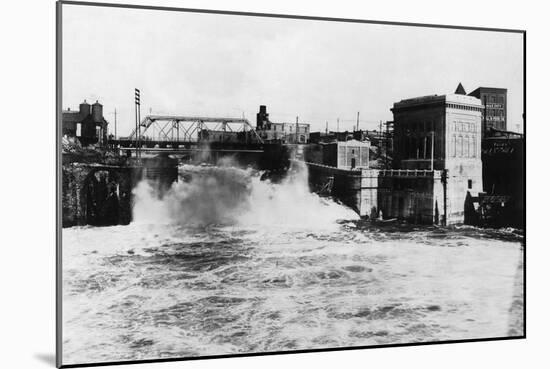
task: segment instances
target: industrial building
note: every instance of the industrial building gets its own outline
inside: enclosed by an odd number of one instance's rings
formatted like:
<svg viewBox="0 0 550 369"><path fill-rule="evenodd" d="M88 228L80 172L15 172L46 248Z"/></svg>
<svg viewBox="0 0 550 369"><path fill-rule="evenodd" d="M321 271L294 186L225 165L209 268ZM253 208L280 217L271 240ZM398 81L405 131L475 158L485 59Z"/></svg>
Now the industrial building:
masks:
<svg viewBox="0 0 550 369"><path fill-rule="evenodd" d="M337 141L321 142L313 144L311 142L305 149L305 157L306 161L340 169L352 170L369 168L370 152L371 145L369 140L361 141L351 139L347 141Z"/></svg>
<svg viewBox="0 0 550 369"><path fill-rule="evenodd" d="M365 169L369 168L369 161L370 141L364 141L350 140L348 141L339 141L332 143L328 143L323 151L324 161L323 159L325 165L330 165L342 169Z"/></svg>
<svg viewBox="0 0 550 369"><path fill-rule="evenodd" d="M509 226L524 228L524 217L525 171L525 140L524 135L512 132L492 130L490 136L485 136L482 142L483 184L484 192L479 201L484 216L483 223L496 227Z"/></svg>
<svg viewBox="0 0 550 369"><path fill-rule="evenodd" d="M425 179L418 180L400 179L384 176L383 187L392 187L387 196L393 197L389 202L403 204L396 207L386 207L386 214L402 217L407 214L430 213L438 224L443 215L447 224L457 222L468 221L472 208L466 203L471 202L483 191L483 183L481 153L481 124L483 105L478 98L459 93L444 95L434 95L402 100L394 104L392 110L394 117L394 168L402 170L424 170L432 172L430 183L425 183Z"/></svg>
<svg viewBox="0 0 550 369"><path fill-rule="evenodd" d="M278 142L292 144L305 144L309 142L310 130L310 125L306 123L301 123L297 122L293 123L279 123L271 122L265 105L261 105L257 118L256 131L261 138L266 142Z"/></svg>
<svg viewBox="0 0 550 369"><path fill-rule="evenodd" d="M482 132L484 136L492 129L507 131L507 89L490 87L478 87L468 95L480 99L483 105L482 116Z"/></svg>
<svg viewBox="0 0 550 369"><path fill-rule="evenodd" d="M69 108L62 111L62 132L63 136L74 137L78 138L81 144L85 146L96 144L101 144L107 141L107 131L108 123L103 115L103 106L97 101L92 105L88 104L85 99L79 106L79 111L74 111Z"/></svg>
<svg viewBox="0 0 550 369"><path fill-rule="evenodd" d="M475 223L480 194L483 190L481 151L481 117L483 106L480 100L472 96L468 96L459 88L456 93L445 95L434 95L405 99L395 103L391 109L393 113L394 144L392 169L378 169L368 166L369 141L350 140L333 142L339 150L337 156L329 145L321 143L308 149L306 157L310 170L310 181L313 188L329 192L354 209L361 215L377 219L403 219L414 223L437 224ZM321 150L314 150L315 146L320 146Z"/></svg>

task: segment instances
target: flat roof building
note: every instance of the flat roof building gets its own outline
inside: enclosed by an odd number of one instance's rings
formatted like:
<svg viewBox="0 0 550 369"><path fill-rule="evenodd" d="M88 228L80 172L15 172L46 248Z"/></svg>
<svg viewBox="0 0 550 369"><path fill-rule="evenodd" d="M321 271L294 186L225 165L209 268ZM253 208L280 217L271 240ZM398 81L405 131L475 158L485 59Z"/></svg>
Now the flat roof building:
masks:
<svg viewBox="0 0 550 369"><path fill-rule="evenodd" d="M449 169L450 162L458 160L480 160L481 130L481 112L483 107L479 99L471 96L456 94L432 95L402 100L394 104L392 111L394 115L394 167L404 169Z"/></svg>
<svg viewBox="0 0 550 369"><path fill-rule="evenodd" d="M447 218L452 223L454 219L464 219L464 203L467 196L477 196L483 189L481 151L482 119L483 104L479 98L463 94L459 86L457 93L445 95L433 95L407 99L394 103L392 110L394 117L394 168L414 170L443 170L447 193L439 202L445 201L444 208Z"/></svg>
<svg viewBox="0 0 550 369"><path fill-rule="evenodd" d="M370 151L370 143L367 139L366 141L349 140L347 141L338 141L320 144L323 146L323 160L322 164L341 169L353 170L354 169L369 169Z"/></svg>
<svg viewBox="0 0 550 369"><path fill-rule="evenodd" d="M97 101L91 105L84 100L79 106L79 111L71 111L70 108L62 111L62 135L72 137L77 137L83 146L105 142L107 137L107 128L108 124L103 115L103 106Z"/></svg>
<svg viewBox="0 0 550 369"><path fill-rule="evenodd" d="M483 105L482 116L482 134L484 134L492 129L507 131L507 89L503 88L485 87L478 87L468 95L480 99Z"/></svg>
<svg viewBox="0 0 550 369"><path fill-rule="evenodd" d="M309 142L310 129L310 125L306 123L301 123L271 122L265 105L261 105L257 118L256 130L259 136L266 142L273 141L279 141L283 143L300 144L304 144Z"/></svg>

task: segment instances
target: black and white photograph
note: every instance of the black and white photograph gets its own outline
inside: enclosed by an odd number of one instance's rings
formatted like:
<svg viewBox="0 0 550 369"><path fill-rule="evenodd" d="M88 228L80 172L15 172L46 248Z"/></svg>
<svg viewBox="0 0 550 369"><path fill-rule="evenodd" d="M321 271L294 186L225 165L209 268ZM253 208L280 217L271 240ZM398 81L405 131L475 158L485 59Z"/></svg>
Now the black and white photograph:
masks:
<svg viewBox="0 0 550 369"><path fill-rule="evenodd" d="M61 1L57 3L57 256L57 366L187 359L525 338L525 235L526 221L525 128L525 30L450 26L318 17L96 4Z"/></svg>

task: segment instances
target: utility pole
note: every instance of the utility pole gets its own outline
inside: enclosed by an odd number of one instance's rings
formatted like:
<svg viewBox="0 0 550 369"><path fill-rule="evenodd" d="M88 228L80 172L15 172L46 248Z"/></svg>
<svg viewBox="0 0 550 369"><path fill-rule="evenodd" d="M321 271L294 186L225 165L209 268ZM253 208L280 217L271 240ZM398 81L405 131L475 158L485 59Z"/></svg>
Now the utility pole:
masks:
<svg viewBox="0 0 550 369"><path fill-rule="evenodd" d="M135 119L134 136L134 141L136 152L136 158L137 156L137 150L138 146L137 141L137 128L138 124L137 123L138 118L137 117L137 96L136 94L134 110L135 114ZM137 92L136 93L137 95Z"/></svg>
<svg viewBox="0 0 550 369"><path fill-rule="evenodd" d="M388 155L389 149L388 151L389 137L389 123L390 122L386 121L386 131L385 148L386 157L385 164L385 169L388 169Z"/></svg>
<svg viewBox="0 0 550 369"><path fill-rule="evenodd" d="M141 137L141 105L139 100L138 105L138 139L139 151L138 149L139 155L140 160L141 158L141 144L142 146Z"/></svg>
<svg viewBox="0 0 550 369"><path fill-rule="evenodd" d="M432 140L431 141L431 171L435 170L434 169L434 144L435 144L434 140L435 134L434 136L434 131L431 131Z"/></svg>
<svg viewBox="0 0 550 369"><path fill-rule="evenodd" d="M383 156L382 155L382 149L381 151L382 145L382 120L380 120L379 123L379 140L378 147L379 157ZM387 153L386 154L387 156Z"/></svg>
<svg viewBox="0 0 550 369"><path fill-rule="evenodd" d="M135 89L135 102L136 124L136 128L135 132L136 136L136 157L140 158L140 104L140 90L136 88Z"/></svg>
<svg viewBox="0 0 550 369"><path fill-rule="evenodd" d="M295 139L295 143L298 143L298 136L299 126L298 124L299 118L300 117L296 116L296 122Z"/></svg>
<svg viewBox="0 0 550 369"><path fill-rule="evenodd" d="M116 140L117 136L117 111L115 107L114 112L114 137Z"/></svg>
<svg viewBox="0 0 550 369"><path fill-rule="evenodd" d="M357 115L356 130L359 131L359 116L360 112L358 110Z"/></svg>

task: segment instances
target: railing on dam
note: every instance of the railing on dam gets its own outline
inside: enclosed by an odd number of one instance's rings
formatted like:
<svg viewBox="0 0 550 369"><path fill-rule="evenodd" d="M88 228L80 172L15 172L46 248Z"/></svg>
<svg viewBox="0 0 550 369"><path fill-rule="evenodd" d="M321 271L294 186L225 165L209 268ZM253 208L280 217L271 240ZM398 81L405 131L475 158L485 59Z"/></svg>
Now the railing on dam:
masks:
<svg viewBox="0 0 550 369"><path fill-rule="evenodd" d="M361 175L361 169L347 169L337 168L332 166L316 163L292 159L291 161L305 164L309 167L311 167L325 170L326 171L332 173L337 173L353 175Z"/></svg>
<svg viewBox="0 0 550 369"><path fill-rule="evenodd" d="M390 178L388 177L399 178L441 178L442 172L444 171L438 170L406 169L372 169L366 168L344 169L317 163L307 162L302 162L310 167L317 168L334 173L338 173L352 175L364 175L368 173L368 176L372 176Z"/></svg>
<svg viewBox="0 0 550 369"><path fill-rule="evenodd" d="M438 170L431 170L409 169L386 169L382 170L379 170L379 177L394 177L401 178L405 177L420 178L437 178L441 177L442 171Z"/></svg>

